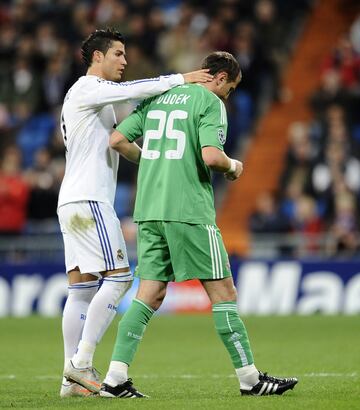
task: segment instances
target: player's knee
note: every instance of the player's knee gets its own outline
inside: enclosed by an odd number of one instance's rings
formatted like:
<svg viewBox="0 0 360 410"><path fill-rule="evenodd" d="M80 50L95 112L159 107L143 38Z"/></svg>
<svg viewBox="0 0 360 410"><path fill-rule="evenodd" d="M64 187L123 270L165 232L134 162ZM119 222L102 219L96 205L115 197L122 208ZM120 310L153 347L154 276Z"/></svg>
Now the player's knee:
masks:
<svg viewBox="0 0 360 410"><path fill-rule="evenodd" d="M160 307L166 295L167 283L162 282L158 281L151 281L141 280L137 293L136 298L144 302L154 310L158 310Z"/></svg>
<svg viewBox="0 0 360 410"><path fill-rule="evenodd" d="M160 307L165 297L166 292L163 292L159 291L161 292L144 295L145 294L140 295L139 292L136 297L136 298L141 300L145 303L155 311L157 311Z"/></svg>
<svg viewBox="0 0 360 410"><path fill-rule="evenodd" d="M231 290L230 288L229 291L229 300L236 300L237 298L237 291L235 286L232 286Z"/></svg>
<svg viewBox="0 0 360 410"><path fill-rule="evenodd" d="M131 281L125 282L125 292L127 292L131 287L133 283L133 279L129 280Z"/></svg>

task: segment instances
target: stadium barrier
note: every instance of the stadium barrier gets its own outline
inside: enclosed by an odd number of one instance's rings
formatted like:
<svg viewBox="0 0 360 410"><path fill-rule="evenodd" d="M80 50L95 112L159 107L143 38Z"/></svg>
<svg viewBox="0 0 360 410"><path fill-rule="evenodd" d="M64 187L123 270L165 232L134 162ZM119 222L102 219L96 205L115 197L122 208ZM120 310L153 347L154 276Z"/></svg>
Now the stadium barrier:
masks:
<svg viewBox="0 0 360 410"><path fill-rule="evenodd" d="M274 260L270 261L244 260L234 257L230 260L238 295L238 306L240 313L262 315L275 314L279 315L296 314L308 315L317 313L328 314L360 314L360 263L355 261L313 261ZM67 282L63 264L49 263L40 264L18 263L16 264L1 264L0 269L0 317L9 316L21 317L36 313L45 316L56 316L61 315L67 292ZM210 312L210 303L199 282L189 281L184 283L169 283L168 294L160 310L164 313L191 312ZM124 312L135 294L138 282L136 278L132 287L118 308L119 312ZM132 270L135 264L133 260Z"/></svg>

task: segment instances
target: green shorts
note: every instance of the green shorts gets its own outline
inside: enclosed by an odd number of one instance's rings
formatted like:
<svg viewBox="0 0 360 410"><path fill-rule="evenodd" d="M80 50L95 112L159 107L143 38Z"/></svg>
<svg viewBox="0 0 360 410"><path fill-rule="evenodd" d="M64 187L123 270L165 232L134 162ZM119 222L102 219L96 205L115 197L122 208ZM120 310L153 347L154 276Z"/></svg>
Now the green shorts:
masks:
<svg viewBox="0 0 360 410"><path fill-rule="evenodd" d="M138 266L135 275L143 279L163 281L174 281L179 282L194 279L214 280L221 279L231 276L230 264L219 229L216 225L189 224L180 222L148 221L138 223Z"/></svg>

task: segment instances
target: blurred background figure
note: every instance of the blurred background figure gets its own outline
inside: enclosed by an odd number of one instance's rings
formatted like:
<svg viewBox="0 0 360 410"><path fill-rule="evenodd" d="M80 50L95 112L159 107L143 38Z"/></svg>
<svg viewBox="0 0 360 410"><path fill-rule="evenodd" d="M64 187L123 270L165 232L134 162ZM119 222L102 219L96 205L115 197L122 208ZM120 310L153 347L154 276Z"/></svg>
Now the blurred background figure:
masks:
<svg viewBox="0 0 360 410"><path fill-rule="evenodd" d="M355 256L360 247L359 224L359 212L356 197L351 192L347 191L343 184L343 189L339 189L335 197L335 206L334 215L331 221L329 230L330 234L328 239L327 248L329 256L333 256L340 253L342 256L351 257Z"/></svg>
<svg viewBox="0 0 360 410"><path fill-rule="evenodd" d="M277 202L273 194L269 192L264 192L259 195L256 204L256 209L252 214L250 218L249 229L254 233L285 233L289 231L290 227L289 222L286 216L279 211Z"/></svg>
<svg viewBox="0 0 360 410"><path fill-rule="evenodd" d="M21 174L21 151L15 146L9 146L5 151L0 162L0 235L12 235L21 234L25 227L27 219L27 209L29 194L29 187L25 180Z"/></svg>

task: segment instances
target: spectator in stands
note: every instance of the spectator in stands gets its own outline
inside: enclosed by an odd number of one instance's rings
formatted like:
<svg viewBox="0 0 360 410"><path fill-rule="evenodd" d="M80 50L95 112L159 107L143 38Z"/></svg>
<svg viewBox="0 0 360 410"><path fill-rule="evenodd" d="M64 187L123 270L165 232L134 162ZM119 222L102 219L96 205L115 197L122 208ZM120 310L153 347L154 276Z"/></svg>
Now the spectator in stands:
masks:
<svg viewBox="0 0 360 410"><path fill-rule="evenodd" d="M59 56L55 56L48 60L45 72L42 79L43 91L45 102L47 106L51 108L59 106L62 102L64 97L68 79L68 73L66 69L64 69L63 60Z"/></svg>
<svg viewBox="0 0 360 410"><path fill-rule="evenodd" d="M8 91L4 99L11 107L18 103L23 103L25 102L31 106L34 113L39 108L41 103L41 85L38 77L34 71L29 60L20 57L16 59L13 69L7 79L8 83Z"/></svg>
<svg viewBox="0 0 360 410"><path fill-rule="evenodd" d="M306 255L314 253L320 249L321 245L319 241L320 237L319 236L322 232L324 227L318 212L316 202L311 196L302 195L297 199L295 206L295 213L294 218L291 222L292 224L293 232L299 235L301 242L296 250L296 255Z"/></svg>
<svg viewBox="0 0 360 410"><path fill-rule="evenodd" d="M135 43L127 43L127 47L126 52L128 62L133 68L126 73L124 79L125 81L129 81L134 80L148 76L152 77L156 76L158 71L155 66L152 62L144 53L143 49L139 44Z"/></svg>
<svg viewBox="0 0 360 410"><path fill-rule="evenodd" d="M349 90L354 90L359 89L360 71L360 57L354 49L347 35L343 35L345 36L340 37L339 41L332 54L327 57L324 63L323 67L324 71L332 69L337 70L339 74L342 86Z"/></svg>
<svg viewBox="0 0 360 410"><path fill-rule="evenodd" d="M296 178L292 180L283 188L282 197L279 207L281 213L286 216L290 220L295 217L295 212L296 204L298 200L303 194L303 181Z"/></svg>
<svg viewBox="0 0 360 410"><path fill-rule="evenodd" d="M301 185L301 192L311 193L310 177L314 163L314 159L316 152L313 147L309 135L309 128L307 124L303 122L295 122L290 124L288 132L289 140L289 147L286 158L285 168L281 177L280 184L284 192L286 191L288 186L295 180Z"/></svg>
<svg viewBox="0 0 360 410"><path fill-rule="evenodd" d="M328 69L322 74L320 87L315 91L311 97L310 102L311 106L316 116L320 119L324 119L325 115L327 109L330 105L335 104L342 106L346 110L348 110L352 100L351 96L348 91L343 88L341 82L341 77L339 71L335 69Z"/></svg>
<svg viewBox="0 0 360 410"><path fill-rule="evenodd" d="M234 55L238 62L243 73L243 79L241 87L241 90L248 93L252 98L254 100L255 110L257 112L260 94L266 80L268 73L268 63L260 48L258 48L255 39L255 28L252 22L242 22L237 25L233 39L233 45Z"/></svg>
<svg viewBox="0 0 360 410"><path fill-rule="evenodd" d="M57 205L58 193L61 181L56 173L54 168L49 150L46 148L40 148L35 154L34 166L25 172L25 176L31 188L28 206L28 217L34 225L34 222L47 222L46 219L53 219L55 223L57 216Z"/></svg>
<svg viewBox="0 0 360 410"><path fill-rule="evenodd" d="M288 46L286 38L285 25L280 24L277 14L277 8L275 2L272 0L258 0L255 5L255 24L258 47L259 47L263 50L265 61L267 62L268 72L268 85L271 95L274 100L281 100L286 92L282 90L281 77L281 72L285 61L286 49Z"/></svg>
<svg viewBox="0 0 360 410"><path fill-rule="evenodd" d="M342 190L335 195L335 214L329 230L330 235L327 247L328 254L342 256L353 256L360 251L359 223L358 210L356 198L352 193L343 188Z"/></svg>
<svg viewBox="0 0 360 410"><path fill-rule="evenodd" d="M343 180L348 189L355 193L360 193L360 161L346 152L346 146L337 142L330 142L326 148L324 161L317 164L314 168L312 174L312 183L314 191L318 197L332 197L334 190L334 184Z"/></svg>
<svg viewBox="0 0 360 410"><path fill-rule="evenodd" d="M249 227L252 233L268 234L269 233L281 233L288 232L290 228L289 222L286 216L279 212L275 197L273 193L269 192L262 192L257 198L255 211L251 214L250 219Z"/></svg>
<svg viewBox="0 0 360 410"><path fill-rule="evenodd" d="M27 208L29 189L27 184L21 174L21 151L15 146L9 146L2 155L0 162L0 234L20 234L23 230L26 224Z"/></svg>
<svg viewBox="0 0 360 410"><path fill-rule="evenodd" d="M186 21L180 21L171 31L167 31L160 35L158 46L158 53L166 64L169 71L176 71L191 70L198 66L205 55L207 55L211 48L210 43L209 34L206 33L201 36L194 35L190 30L190 23Z"/></svg>

